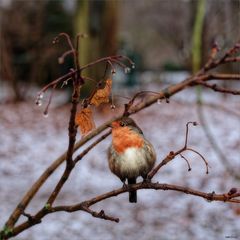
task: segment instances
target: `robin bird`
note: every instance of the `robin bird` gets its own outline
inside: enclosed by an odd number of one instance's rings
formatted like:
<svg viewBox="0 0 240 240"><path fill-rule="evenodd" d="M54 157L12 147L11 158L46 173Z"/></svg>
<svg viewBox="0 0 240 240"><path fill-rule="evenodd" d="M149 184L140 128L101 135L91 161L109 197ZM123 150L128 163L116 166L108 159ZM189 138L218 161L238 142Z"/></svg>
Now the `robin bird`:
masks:
<svg viewBox="0 0 240 240"><path fill-rule="evenodd" d="M112 130L112 142L108 150L108 161L110 170L123 182L124 186L127 178L129 184L135 184L137 177L142 176L143 179L146 180L148 174L153 167L156 159L155 151L151 143L147 140L145 138L141 129L137 125L134 120L128 117L124 117L117 121L116 121L111 124ZM129 202L137 202L137 195L136 191L129 191Z"/></svg>

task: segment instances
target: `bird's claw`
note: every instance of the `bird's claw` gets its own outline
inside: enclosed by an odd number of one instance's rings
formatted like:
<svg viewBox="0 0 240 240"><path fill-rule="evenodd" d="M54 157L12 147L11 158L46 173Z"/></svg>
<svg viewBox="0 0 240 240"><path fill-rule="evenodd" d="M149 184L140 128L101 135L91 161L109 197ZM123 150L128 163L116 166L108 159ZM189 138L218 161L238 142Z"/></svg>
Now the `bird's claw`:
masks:
<svg viewBox="0 0 240 240"><path fill-rule="evenodd" d="M122 188L126 189L127 187L127 185L124 180Z"/></svg>
<svg viewBox="0 0 240 240"><path fill-rule="evenodd" d="M143 178L143 182L141 183L151 183L151 179L147 177L145 178Z"/></svg>

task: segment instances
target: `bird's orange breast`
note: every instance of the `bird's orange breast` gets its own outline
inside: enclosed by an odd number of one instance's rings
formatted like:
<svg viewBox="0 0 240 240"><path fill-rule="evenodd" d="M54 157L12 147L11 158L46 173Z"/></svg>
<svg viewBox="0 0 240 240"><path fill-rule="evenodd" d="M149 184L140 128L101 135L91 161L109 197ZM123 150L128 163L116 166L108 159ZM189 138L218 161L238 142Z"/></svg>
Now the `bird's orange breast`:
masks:
<svg viewBox="0 0 240 240"><path fill-rule="evenodd" d="M136 147L138 148L143 147L144 141L143 137L142 137L137 133L136 133L128 128L129 127L120 127L116 128L113 128L112 131L112 138L113 148L119 153L123 153L126 149L127 148L132 147Z"/></svg>

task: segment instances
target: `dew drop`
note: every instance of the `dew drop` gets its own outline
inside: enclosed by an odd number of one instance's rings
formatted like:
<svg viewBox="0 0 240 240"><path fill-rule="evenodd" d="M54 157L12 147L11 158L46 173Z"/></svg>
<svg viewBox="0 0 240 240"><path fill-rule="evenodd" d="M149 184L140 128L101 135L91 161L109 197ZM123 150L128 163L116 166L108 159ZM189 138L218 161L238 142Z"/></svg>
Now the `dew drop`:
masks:
<svg viewBox="0 0 240 240"><path fill-rule="evenodd" d="M42 101L38 98L35 103L36 103L37 106L41 106L42 105Z"/></svg>
<svg viewBox="0 0 240 240"><path fill-rule="evenodd" d="M52 42L52 44L54 44L58 43L59 40L58 37L55 37Z"/></svg>
<svg viewBox="0 0 240 240"><path fill-rule="evenodd" d="M193 122L193 126L197 126L199 124L197 122Z"/></svg>
<svg viewBox="0 0 240 240"><path fill-rule="evenodd" d="M162 100L160 99L158 99L157 102L157 104L161 104Z"/></svg>
<svg viewBox="0 0 240 240"><path fill-rule="evenodd" d="M44 94L42 93L40 93L38 97L39 99L43 99Z"/></svg>
<svg viewBox="0 0 240 240"><path fill-rule="evenodd" d="M46 119L48 116L48 111L46 109L43 114L43 115Z"/></svg>
<svg viewBox="0 0 240 240"><path fill-rule="evenodd" d="M59 57L58 59L58 63L61 64L65 63L64 62L64 58L63 57Z"/></svg>
<svg viewBox="0 0 240 240"><path fill-rule="evenodd" d="M131 69L128 67L127 66L124 70L125 74L127 74L131 72Z"/></svg>
<svg viewBox="0 0 240 240"><path fill-rule="evenodd" d="M115 69L112 69L111 74L113 75L117 74L116 73Z"/></svg>
<svg viewBox="0 0 240 240"><path fill-rule="evenodd" d="M110 108L113 110L117 107L113 104L111 104Z"/></svg>
<svg viewBox="0 0 240 240"><path fill-rule="evenodd" d="M135 64L133 63L131 67L133 68L131 69L135 69Z"/></svg>
<svg viewBox="0 0 240 240"><path fill-rule="evenodd" d="M70 78L64 81L63 82L61 86L62 89L63 87L68 85L68 81L70 80Z"/></svg>

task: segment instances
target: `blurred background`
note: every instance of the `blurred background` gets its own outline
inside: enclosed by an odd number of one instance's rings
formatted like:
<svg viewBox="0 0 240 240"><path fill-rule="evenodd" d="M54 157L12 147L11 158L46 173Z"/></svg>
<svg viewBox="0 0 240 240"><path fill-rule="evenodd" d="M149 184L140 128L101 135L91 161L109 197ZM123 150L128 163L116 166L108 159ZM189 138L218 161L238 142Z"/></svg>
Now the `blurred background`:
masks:
<svg viewBox="0 0 240 240"><path fill-rule="evenodd" d="M53 38L60 32L67 32L73 40L77 33L86 33L89 37L81 39L79 58L82 65L102 57L119 54L128 56L135 62L136 68L126 75L120 68L113 78L113 90L116 107L114 111L107 105L95 110L95 121L97 126L120 112L124 99L116 96L130 96L137 91L144 90L157 91L167 85L182 81L190 74L198 70L207 59L213 43L217 43L222 53L240 40L240 0L234 0L63 0L0 0L0 203L0 226L4 223L25 192L55 158L65 151L67 144L67 126L71 93L69 88L58 89L54 92L54 96L48 118L43 118L43 109L36 107L34 101L38 91L44 85L66 73L73 67L73 60L69 55L60 66L57 59L68 49L66 41L61 40L58 44L52 45ZM191 160L193 171L188 173L185 164L180 158L165 169L154 179L160 182L175 183L209 192L226 192L232 187L239 187L240 171L240 109L239 98L204 90L201 95L193 88L174 96L169 105L163 102L143 111L134 117L143 130L148 139L152 141L157 151L159 162L169 151L179 149L184 141L184 128L187 121L199 120L205 126L191 129L191 144L206 156L211 167L209 176L205 176L203 163L194 155L187 155ZM169 193L146 191L139 191L139 203L133 206L127 202L127 195L108 200L95 206L96 210L102 209L115 216L119 216L121 220L119 224L96 219L81 212L71 214L59 213L46 217L41 224L28 230L15 239L39 240L52 239L91 239L96 240L107 239L170 239L224 239L229 236L240 238L239 207L233 204L210 203L200 199L173 192ZM110 138L94 149L73 174L59 196L59 203L72 204L111 190L122 185L108 170L106 152ZM41 208L64 168L60 168L47 183L34 200L28 211L32 213ZM100 80L104 74L105 66L100 64L88 70L85 74L93 79ZM225 64L217 70L224 73L240 73L240 64ZM239 87L239 82L228 81L220 84L232 88ZM84 94L88 94L93 86L91 82L86 84ZM204 110L199 111L199 106L195 103L201 98ZM44 99L44 106L48 100Z"/></svg>
<svg viewBox="0 0 240 240"><path fill-rule="evenodd" d="M101 0L97 1L81 0L43 0L39 1L1 0L0 5L1 43L1 87L6 86L11 90L4 100L0 96L0 101L9 100L24 100L31 86L41 86L68 71L73 66L71 57L67 58L63 65L59 65L57 60L67 49L67 44L62 41L56 45L52 45L53 38L60 32L66 32L73 38L78 33L86 33L89 37L81 40L80 49L80 63L85 64L101 57L117 54L123 54L129 56L136 64L137 68L129 75L120 77L120 85L126 83L129 87L141 83L140 78L137 77L137 73L149 73L147 80L152 81L165 81L164 76L159 76L161 72L192 71L192 57L194 33L201 41L200 62L205 62L213 43L217 42L221 49L231 46L240 38L240 32L237 26L239 22L239 0L214 0L204 1L203 7L198 7L198 1L184 0L171 1L159 0L145 0L117 1ZM98 65L87 73L96 80L104 71L103 65ZM200 27L198 33L194 32L194 25L198 19L197 15L202 12L204 20L197 23ZM235 70L240 66L234 65L225 66L230 70Z"/></svg>

